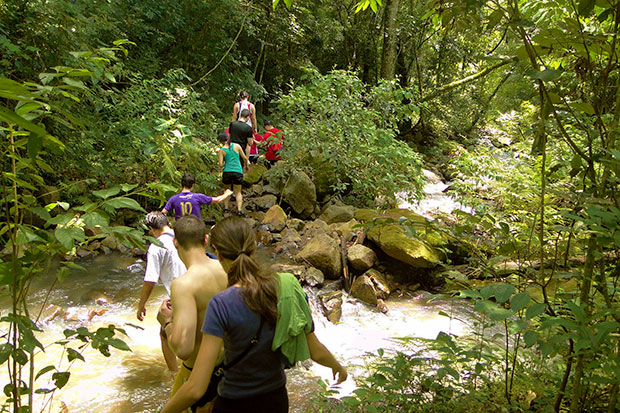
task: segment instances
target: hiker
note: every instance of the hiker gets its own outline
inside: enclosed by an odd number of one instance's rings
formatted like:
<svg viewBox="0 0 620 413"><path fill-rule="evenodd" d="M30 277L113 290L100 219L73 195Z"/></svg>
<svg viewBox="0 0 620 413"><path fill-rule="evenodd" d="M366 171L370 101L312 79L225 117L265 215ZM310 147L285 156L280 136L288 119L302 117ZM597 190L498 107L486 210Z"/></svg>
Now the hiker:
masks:
<svg viewBox="0 0 620 413"><path fill-rule="evenodd" d="M211 231L209 243L226 271L228 278L228 288L214 296L209 303L202 328L202 339L194 368L188 380L162 409L164 413L181 412L196 401L210 384L213 371L223 370L223 374L213 406L213 413L235 412L270 413L288 413L285 366L309 358L331 369L338 384L346 379L347 371L316 337L307 298L297 279L291 274L274 274L262 269L252 257L256 249L256 235L246 220L232 216L219 221ZM219 351L223 344L225 352L225 362L216 367Z"/></svg>
<svg viewBox="0 0 620 413"><path fill-rule="evenodd" d="M226 274L219 262L204 255L208 240L204 222L192 215L181 217L175 224L175 236L173 241L178 251L179 256L187 268L186 272L174 280L171 285L171 296L169 300L165 300L160 307L157 318L160 323L162 335L171 349L177 357L183 360L172 389L172 396L180 388L190 375L195 363L202 336L200 330L209 301L213 296L226 288L228 282ZM193 410L202 406L215 397L215 388L208 392L206 387L199 397L192 402Z"/></svg>
<svg viewBox="0 0 620 413"><path fill-rule="evenodd" d="M146 304L150 296L155 285L158 281L162 283L169 295L171 282L186 271L186 267L178 256L177 250L173 243L174 233L169 224L168 217L159 211L154 211L146 215L145 222L151 233L162 245L161 247L153 243L149 247L147 251L146 268L137 313L137 319L142 322L146 314ZM171 372L176 372L178 368L175 354L170 350L165 340L161 337L161 345L164 358L168 367Z"/></svg>
<svg viewBox="0 0 620 413"><path fill-rule="evenodd" d="M236 102L233 106L233 110L231 122L240 121L241 119L241 114L244 109L246 109L250 112L250 116L243 121L247 124L252 128L253 133L257 133L258 127L256 120L256 110L254 105L249 100L249 95L247 91L240 91L239 96L240 100Z"/></svg>
<svg viewBox="0 0 620 413"><path fill-rule="evenodd" d="M228 189L221 195L216 197L212 197L199 193L192 193L195 183L195 179L192 174L186 173L181 180L181 184L182 188L180 193L175 195L168 200L162 212L163 214L167 214L169 211L174 210L176 219L186 215L193 215L200 219L201 218L200 205L210 205L212 202L219 203L226 200L232 195L232 191Z"/></svg>
<svg viewBox="0 0 620 413"><path fill-rule="evenodd" d="M249 159L251 148L254 143L254 137L252 129L245 121L250 118L250 113L248 109L243 109L241 112L239 121L235 121L230 124L228 129L229 133L229 141L240 145L245 153L247 158ZM247 160L242 166L246 169Z"/></svg>
<svg viewBox="0 0 620 413"><path fill-rule="evenodd" d="M237 214L244 217L244 213L242 209L243 199L241 191L243 180L243 164L247 163L247 158L245 153L240 145L236 143L228 141L228 136L224 133L220 133L217 138L222 146L218 151L218 158L219 164L223 167L222 182L225 185L230 185L235 196L235 200L237 208ZM228 198L224 200L224 214L230 212L228 207L229 203Z"/></svg>
<svg viewBox="0 0 620 413"><path fill-rule="evenodd" d="M273 127L272 122L268 120L265 120L264 127L266 131L261 140L263 146L267 146L265 157L265 165L269 168L275 164L281 157L280 152L283 146L284 136L283 132L279 129Z"/></svg>

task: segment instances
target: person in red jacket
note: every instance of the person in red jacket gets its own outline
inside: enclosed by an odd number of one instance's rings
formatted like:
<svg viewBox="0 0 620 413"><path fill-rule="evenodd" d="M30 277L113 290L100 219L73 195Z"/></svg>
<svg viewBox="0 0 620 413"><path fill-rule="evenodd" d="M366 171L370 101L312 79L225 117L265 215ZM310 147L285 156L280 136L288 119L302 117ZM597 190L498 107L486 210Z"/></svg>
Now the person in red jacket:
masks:
<svg viewBox="0 0 620 413"><path fill-rule="evenodd" d="M264 123L264 127L266 131L261 140L263 146L267 148L265 157L266 161L266 166L269 168L274 165L277 161L281 159L281 155L280 152L282 148L284 139L284 133L277 128L273 127L272 122L267 119Z"/></svg>

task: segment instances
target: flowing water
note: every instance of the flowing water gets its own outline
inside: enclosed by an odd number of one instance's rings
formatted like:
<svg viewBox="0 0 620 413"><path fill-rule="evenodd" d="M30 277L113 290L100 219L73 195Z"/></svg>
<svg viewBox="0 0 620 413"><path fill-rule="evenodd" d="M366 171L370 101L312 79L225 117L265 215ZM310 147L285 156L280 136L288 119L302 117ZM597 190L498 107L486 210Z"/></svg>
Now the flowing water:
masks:
<svg viewBox="0 0 620 413"><path fill-rule="evenodd" d="M72 317L83 321L69 321L61 316L43 324L44 331L39 338L47 347L45 352L37 355L37 371L50 363L66 370L68 363L60 345L49 344L63 338L63 329L85 326L91 330L112 324L125 329L128 335L125 339L133 351L124 352L114 349L108 359L89 347L82 353L88 362L74 361L70 367L71 376L68 384L54 395L50 412L58 412L64 404L69 412L144 412L153 411L168 399L172 378L166 367L160 352L159 325L155 318L159 304L167 295L163 287L156 286L147 307L147 316L142 323L135 316L145 264L140 259L118 255L109 255L78 262L89 270L74 273L50 293L46 307L53 305L60 307ZM390 338L407 336L433 338L441 331L460 335L466 327L461 322L439 315L439 311L463 313L469 310L458 301L432 301L425 295L406 294L388 299L389 312L384 315L344 294L341 323L337 325L330 324L321 313L316 298L317 292L308 290L314 316L317 336L336 356L351 368L351 377L340 388L340 394L349 394L355 387L355 376L363 373L362 369L354 366L363 364L364 355L380 348L398 350L400 345ZM287 371L291 412L304 412L310 405L310 398L319 389L318 379L331 380L331 371L319 365L301 366ZM42 303L45 299L50 281L43 279L34 286L31 303ZM265 266L275 261L268 250L262 250L259 259ZM93 310L104 312L88 321L88 313ZM0 308L4 314L9 303L5 300L0 302ZM39 379L37 387L47 387L44 379ZM47 315L50 310L45 310L42 319ZM39 307L33 306L35 315Z"/></svg>

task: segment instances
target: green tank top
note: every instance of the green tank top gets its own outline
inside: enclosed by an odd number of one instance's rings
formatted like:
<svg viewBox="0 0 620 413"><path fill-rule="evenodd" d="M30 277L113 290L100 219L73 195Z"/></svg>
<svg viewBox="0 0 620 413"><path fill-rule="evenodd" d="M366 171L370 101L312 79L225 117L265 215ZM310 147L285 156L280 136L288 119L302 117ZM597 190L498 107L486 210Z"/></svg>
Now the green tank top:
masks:
<svg viewBox="0 0 620 413"><path fill-rule="evenodd" d="M234 146L235 144L231 142L230 144L230 148L227 149L223 147L221 149L226 153L225 158L224 172L235 172L243 174L243 169L241 165L240 155L234 151Z"/></svg>

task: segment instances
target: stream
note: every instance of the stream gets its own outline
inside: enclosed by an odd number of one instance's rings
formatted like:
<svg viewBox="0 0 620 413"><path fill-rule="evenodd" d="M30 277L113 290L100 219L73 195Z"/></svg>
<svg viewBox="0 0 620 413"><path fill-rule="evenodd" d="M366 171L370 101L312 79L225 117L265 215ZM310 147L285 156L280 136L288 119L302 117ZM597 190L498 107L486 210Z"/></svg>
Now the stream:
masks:
<svg viewBox="0 0 620 413"><path fill-rule="evenodd" d="M143 322L136 320L136 312L144 271L144 260L119 254L99 255L93 259L76 261L88 271L75 271L49 294L42 320L49 316L51 305L60 307L67 314L42 323L44 332L37 337L46 347L46 351L36 356L36 371L48 365L56 365L60 371L67 369L68 363L61 346L53 343L63 338L63 329L84 326L93 331L99 327L113 324L126 330L128 337L122 337L133 351L127 352L111 349L111 357L106 358L88 345L83 353L86 362L74 361L69 369L71 376L67 385L55 394L51 404L38 394L39 403L33 411L68 412L116 412L120 413L151 412L168 399L173 378L166 368L160 348L159 325L156 319L157 309L167 293L163 287L156 286L147 305L147 315ZM366 353L375 353L380 347L390 352L403 349L395 337L435 338L439 332L461 335L469 330L464 320L471 319L468 304L456 299L448 300L430 299L430 294L423 292L394 292L386 302L389 311L385 314L376 311L371 307L343 293L342 318L338 325L331 324L321 313L317 290L308 289L317 337L349 368L349 379L338 387L339 396L350 394L355 388L355 378L366 374L363 367ZM286 371L291 412L305 412L310 407L313 394L320 390L318 380L332 381L331 370L316 364L307 363ZM38 314L40 303L44 302L53 278L52 273L45 279L34 281L29 298L33 314ZM269 249L261 248L256 255L262 265L268 266L279 261ZM0 311L4 315L9 307L9 299L3 296L0 300ZM48 373L37 381L37 387L52 387L44 381L52 375ZM431 182L434 195L440 196L442 184ZM100 313L88 321L88 313L93 310ZM440 312L455 314L455 318L444 317ZM70 321L65 318L74 318L82 321Z"/></svg>

